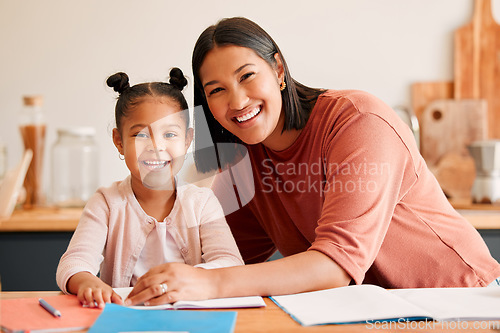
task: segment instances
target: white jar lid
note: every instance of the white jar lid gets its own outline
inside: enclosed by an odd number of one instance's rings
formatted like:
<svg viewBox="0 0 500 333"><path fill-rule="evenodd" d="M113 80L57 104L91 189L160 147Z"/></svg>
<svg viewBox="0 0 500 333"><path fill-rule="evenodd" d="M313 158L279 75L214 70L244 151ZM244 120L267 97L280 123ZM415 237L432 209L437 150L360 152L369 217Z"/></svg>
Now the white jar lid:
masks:
<svg viewBox="0 0 500 333"><path fill-rule="evenodd" d="M63 135L82 136L95 136L96 132L95 128L93 127L68 127L64 128L58 128L57 131L58 135Z"/></svg>

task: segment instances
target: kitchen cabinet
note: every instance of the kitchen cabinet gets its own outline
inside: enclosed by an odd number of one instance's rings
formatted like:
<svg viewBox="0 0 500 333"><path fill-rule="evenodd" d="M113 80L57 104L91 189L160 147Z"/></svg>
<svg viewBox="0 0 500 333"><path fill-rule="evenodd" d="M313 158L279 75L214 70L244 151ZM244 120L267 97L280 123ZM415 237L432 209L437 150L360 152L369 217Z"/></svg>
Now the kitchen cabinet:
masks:
<svg viewBox="0 0 500 333"><path fill-rule="evenodd" d="M10 219L0 220L0 277L2 284L2 290L7 291L25 290L30 291L59 290L55 281L55 273L59 259L66 249L80 217L81 209L70 209L41 208L30 210L15 210Z"/></svg>
<svg viewBox="0 0 500 333"><path fill-rule="evenodd" d="M73 209L41 208L27 211L16 210L9 219L0 220L0 277L3 291L33 291L58 290L55 280L55 275L58 262L65 250L77 225L82 210L77 208ZM500 207L488 205L475 205L454 203L455 208L473 224L485 240L495 258L500 262Z"/></svg>

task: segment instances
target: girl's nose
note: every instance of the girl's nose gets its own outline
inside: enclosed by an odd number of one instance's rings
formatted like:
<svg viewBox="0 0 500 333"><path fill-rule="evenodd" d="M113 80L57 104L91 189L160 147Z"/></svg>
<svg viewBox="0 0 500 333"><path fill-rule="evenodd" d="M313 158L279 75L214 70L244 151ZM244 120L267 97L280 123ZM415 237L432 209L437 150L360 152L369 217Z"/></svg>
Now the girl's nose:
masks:
<svg viewBox="0 0 500 333"><path fill-rule="evenodd" d="M238 89L233 89L230 94L229 107L234 110L239 110L244 108L248 103L249 98L248 97L244 89L240 89L236 88Z"/></svg>
<svg viewBox="0 0 500 333"><path fill-rule="evenodd" d="M159 141L156 136L153 134L152 134L148 144L147 149L150 151L162 151L166 150L166 147L164 141L163 143L160 137Z"/></svg>

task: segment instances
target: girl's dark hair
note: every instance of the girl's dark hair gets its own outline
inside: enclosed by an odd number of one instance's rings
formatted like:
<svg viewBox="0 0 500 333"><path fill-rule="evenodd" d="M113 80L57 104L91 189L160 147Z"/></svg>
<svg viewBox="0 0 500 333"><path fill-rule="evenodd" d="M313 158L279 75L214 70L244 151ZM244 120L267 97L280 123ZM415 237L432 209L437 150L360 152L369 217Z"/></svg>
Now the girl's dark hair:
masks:
<svg viewBox="0 0 500 333"><path fill-rule="evenodd" d="M254 51L274 69L277 65L275 54L279 54L284 70L284 80L287 86L281 93L283 106L285 114L285 122L283 131L304 128L314 104L319 96L325 90L312 88L303 85L292 78L285 60L279 48L272 38L259 25L248 19L240 17L224 19L206 29L199 37L195 45L192 57L192 65L194 80L194 103L203 107L203 115L196 111L194 115L196 127L197 119L205 118L214 144L226 142L242 143L239 139L220 125L213 116L208 106L201 81L199 71L208 52L217 46L234 45L248 48ZM206 161L211 160L204 157L202 152L207 151L195 149L195 161L198 169L203 172L211 171L218 166L207 165ZM226 160L221 161L221 166L231 162L231 156ZM195 148L198 141L195 135Z"/></svg>
<svg viewBox="0 0 500 333"><path fill-rule="evenodd" d="M108 86L113 88L119 95L115 109L115 118L117 130L121 132L121 120L128 115L130 111L146 97L166 97L171 98L177 102L181 110L186 110L183 114L186 119L186 124L189 128L189 118L188 105L182 91L188 82L183 73L179 68L172 68L169 75L169 83L163 82L151 82L138 84L131 87L129 83L129 78L127 74L122 72L115 73L108 78L106 82Z"/></svg>

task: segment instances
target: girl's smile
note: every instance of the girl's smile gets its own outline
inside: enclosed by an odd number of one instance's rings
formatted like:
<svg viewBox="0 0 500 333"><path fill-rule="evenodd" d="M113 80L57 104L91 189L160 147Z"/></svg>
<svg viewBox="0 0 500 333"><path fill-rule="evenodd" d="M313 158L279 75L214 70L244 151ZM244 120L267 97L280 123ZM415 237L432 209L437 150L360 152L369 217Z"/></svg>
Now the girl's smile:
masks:
<svg viewBox="0 0 500 333"><path fill-rule="evenodd" d="M154 171L162 169L166 167L170 164L170 161L156 160L143 160L138 162L142 163L148 170Z"/></svg>

